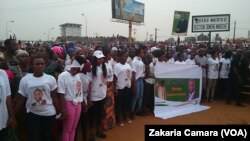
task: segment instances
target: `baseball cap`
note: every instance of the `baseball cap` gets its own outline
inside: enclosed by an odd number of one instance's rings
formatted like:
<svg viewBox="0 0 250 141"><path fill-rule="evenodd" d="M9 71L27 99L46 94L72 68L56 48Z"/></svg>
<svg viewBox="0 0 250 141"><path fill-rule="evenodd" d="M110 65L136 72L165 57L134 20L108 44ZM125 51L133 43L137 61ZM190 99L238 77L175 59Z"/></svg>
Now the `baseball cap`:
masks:
<svg viewBox="0 0 250 141"><path fill-rule="evenodd" d="M95 52L94 50L93 56L98 57L96 58L101 58L105 57L102 52L103 51L97 50Z"/></svg>
<svg viewBox="0 0 250 141"><path fill-rule="evenodd" d="M83 69L81 68L85 66L84 65L80 65L80 64L77 60L73 60L72 64L71 64L70 68L78 68Z"/></svg>

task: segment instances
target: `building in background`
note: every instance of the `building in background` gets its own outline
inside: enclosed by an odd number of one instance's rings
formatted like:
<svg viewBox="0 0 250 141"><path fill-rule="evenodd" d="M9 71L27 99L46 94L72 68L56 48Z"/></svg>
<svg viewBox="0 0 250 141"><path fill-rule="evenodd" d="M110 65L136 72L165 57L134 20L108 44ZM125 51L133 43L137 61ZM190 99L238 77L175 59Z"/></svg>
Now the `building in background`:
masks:
<svg viewBox="0 0 250 141"><path fill-rule="evenodd" d="M81 37L81 26L83 25L79 24L70 23L67 23L60 25L61 29L60 27L61 31L61 36L64 37Z"/></svg>

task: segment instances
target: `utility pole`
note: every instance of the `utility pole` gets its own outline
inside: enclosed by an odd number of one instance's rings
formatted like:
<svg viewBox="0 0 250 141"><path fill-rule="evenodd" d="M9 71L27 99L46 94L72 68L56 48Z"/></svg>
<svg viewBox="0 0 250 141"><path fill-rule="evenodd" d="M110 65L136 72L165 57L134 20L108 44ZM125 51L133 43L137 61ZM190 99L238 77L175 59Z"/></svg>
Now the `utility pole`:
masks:
<svg viewBox="0 0 250 141"><path fill-rule="evenodd" d="M148 41L148 37L149 33L147 31L146 36L146 41Z"/></svg>
<svg viewBox="0 0 250 141"><path fill-rule="evenodd" d="M155 42L157 42L157 30L159 29L155 28Z"/></svg>
<svg viewBox="0 0 250 141"><path fill-rule="evenodd" d="M236 20L234 23L234 32L233 39L233 43L235 43L235 38L236 26Z"/></svg>
<svg viewBox="0 0 250 141"><path fill-rule="evenodd" d="M130 19L129 24L129 32L128 41L130 45L132 43L131 40L132 26L132 21Z"/></svg>
<svg viewBox="0 0 250 141"><path fill-rule="evenodd" d="M134 37L134 43L136 40L136 35L135 37L136 33L136 28L133 29Z"/></svg>

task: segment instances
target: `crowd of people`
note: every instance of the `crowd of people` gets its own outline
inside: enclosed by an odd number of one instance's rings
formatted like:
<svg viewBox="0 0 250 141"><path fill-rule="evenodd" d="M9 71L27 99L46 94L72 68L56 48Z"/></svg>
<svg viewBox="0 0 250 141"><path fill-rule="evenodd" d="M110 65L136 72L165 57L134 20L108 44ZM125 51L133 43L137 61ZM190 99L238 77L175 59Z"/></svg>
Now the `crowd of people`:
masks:
<svg viewBox="0 0 250 141"><path fill-rule="evenodd" d="M170 46L163 43L147 44L135 44L131 45L119 44L107 44L87 46L80 43L55 43L50 46L47 44L26 44L23 46L14 38L10 38L5 41L0 53L0 107L1 111L0 120L0 138L3 139L6 134L6 128L16 127L27 135L24 140L35 141L75 141L77 133L76 130L78 123L82 129L83 139L86 140L94 141L96 137L103 138L108 138L105 131L116 126L128 126L125 124L133 124L133 120L138 116L154 115L154 69L155 65L163 64L196 65L200 66L202 70L202 102L212 102L218 98L225 99L228 104L235 100L237 106L244 107L242 94L240 92L244 84L246 84L249 76L250 62L250 53L247 48L236 48L229 44L222 47L217 47L209 48L203 45L181 44L176 47Z"/></svg>

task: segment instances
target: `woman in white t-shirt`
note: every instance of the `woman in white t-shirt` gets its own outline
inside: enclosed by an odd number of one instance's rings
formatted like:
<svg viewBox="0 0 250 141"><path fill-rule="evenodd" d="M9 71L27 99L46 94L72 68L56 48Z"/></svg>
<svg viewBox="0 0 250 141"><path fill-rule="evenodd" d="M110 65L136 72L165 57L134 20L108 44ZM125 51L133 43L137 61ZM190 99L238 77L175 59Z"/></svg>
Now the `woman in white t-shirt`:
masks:
<svg viewBox="0 0 250 141"><path fill-rule="evenodd" d="M88 104L90 107L88 113L89 113L89 117L90 139L93 140L95 139L95 135L98 137L102 138L106 138L106 134L102 131L101 127L101 123L104 113L104 105L107 92L107 85L106 81L107 75L107 71L106 66L104 61L104 57L105 57L102 52L103 51L97 50L93 53L92 69L91 77L90 78L92 79L90 91L90 94L88 94ZM96 135L95 133L96 131Z"/></svg>
<svg viewBox="0 0 250 141"><path fill-rule="evenodd" d="M83 102L83 98L82 83L79 73L82 67L82 65L86 60L82 58L84 57L78 56L76 56L74 61L72 63L69 71L66 71L62 73L58 76L58 92L60 95L60 101L62 109L61 111L64 117L65 114L67 118L63 121L62 141L74 141L75 135L75 131L80 117L81 111L81 103Z"/></svg>
<svg viewBox="0 0 250 141"><path fill-rule="evenodd" d="M114 70L114 75L115 89L117 89L116 102L115 102L117 122L119 126L124 126L123 121L128 122L126 123L131 123L131 121L129 118L130 107L129 102L130 89L131 87L132 70L131 66L127 63L126 62L126 61L128 57L128 53L125 51L121 52L119 52L120 62L115 65Z"/></svg>
<svg viewBox="0 0 250 141"><path fill-rule="evenodd" d="M34 57L31 62L33 73L28 74L21 79L18 92L19 94L18 98L16 101L16 105L15 107L16 113L18 112L25 101L26 101L27 122L28 134L29 141L52 141L52 128L56 113L59 113L59 103L57 97L57 86L56 79L52 76L44 73L45 65L45 60L40 57Z"/></svg>

